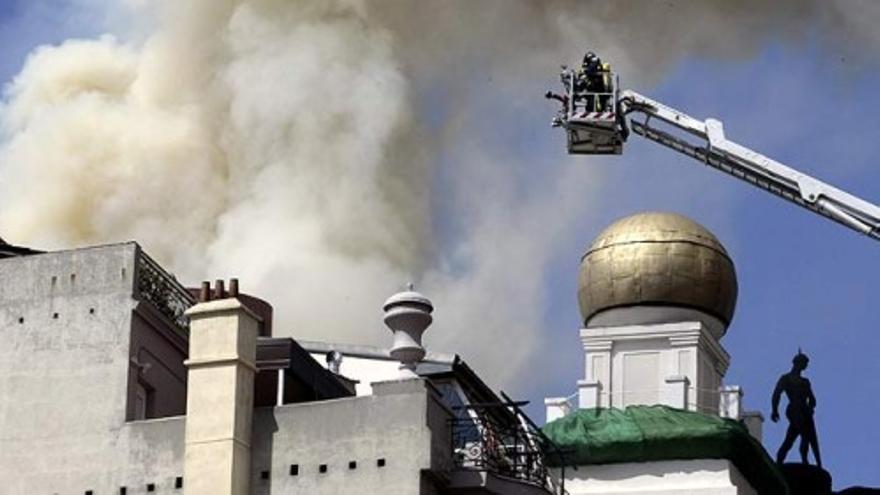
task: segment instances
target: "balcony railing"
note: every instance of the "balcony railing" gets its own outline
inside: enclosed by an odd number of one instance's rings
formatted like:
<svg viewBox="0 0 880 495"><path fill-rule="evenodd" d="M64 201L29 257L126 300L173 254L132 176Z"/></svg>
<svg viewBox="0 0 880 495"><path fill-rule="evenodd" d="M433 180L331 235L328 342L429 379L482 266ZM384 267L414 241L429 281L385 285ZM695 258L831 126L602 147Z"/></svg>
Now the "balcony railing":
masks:
<svg viewBox="0 0 880 495"><path fill-rule="evenodd" d="M189 321L184 313L188 308L195 304L195 300L188 290L181 285L173 276L168 273L142 250L138 249L136 260L136 279L135 286L137 299L148 302L163 315L184 334L188 334Z"/></svg>
<svg viewBox="0 0 880 495"><path fill-rule="evenodd" d="M520 408L528 402L513 402L503 392L504 402L465 405L456 408L456 417L451 420L453 462L455 469L485 472L545 488L550 493L564 493L564 479L553 479L545 463L546 454L551 451L563 456L556 447L525 414Z"/></svg>

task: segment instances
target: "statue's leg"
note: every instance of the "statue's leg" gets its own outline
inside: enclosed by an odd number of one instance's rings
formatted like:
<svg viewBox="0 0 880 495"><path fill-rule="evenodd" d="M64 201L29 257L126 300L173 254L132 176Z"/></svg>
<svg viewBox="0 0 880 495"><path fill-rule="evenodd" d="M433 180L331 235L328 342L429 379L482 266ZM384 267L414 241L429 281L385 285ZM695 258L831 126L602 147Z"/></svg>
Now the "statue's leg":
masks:
<svg viewBox="0 0 880 495"><path fill-rule="evenodd" d="M812 447L813 454L818 467L822 467L821 457L820 452L817 432L815 427L815 423L810 419L809 424L805 430L805 434L809 437L809 443Z"/></svg>
<svg viewBox="0 0 880 495"><path fill-rule="evenodd" d="M782 464L787 456L788 452L792 446L798 435L798 431L790 424L786 433L786 436L777 453L777 463Z"/></svg>
<svg viewBox="0 0 880 495"><path fill-rule="evenodd" d="M808 452L811 442L808 434L805 430L801 435L799 449L801 460L803 464L809 464L808 459Z"/></svg>

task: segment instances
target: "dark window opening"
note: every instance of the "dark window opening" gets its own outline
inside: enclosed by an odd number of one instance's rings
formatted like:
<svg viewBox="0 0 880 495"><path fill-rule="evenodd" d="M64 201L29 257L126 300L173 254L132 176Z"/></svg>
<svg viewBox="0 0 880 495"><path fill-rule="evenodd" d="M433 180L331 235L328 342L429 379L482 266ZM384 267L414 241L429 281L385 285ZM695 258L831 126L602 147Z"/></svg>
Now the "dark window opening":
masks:
<svg viewBox="0 0 880 495"><path fill-rule="evenodd" d="M155 490L155 485L154 483L150 483L146 485L147 492L154 492Z"/></svg>
<svg viewBox="0 0 880 495"><path fill-rule="evenodd" d="M353 470L354 468L355 470L357 466L357 462L355 461L350 461L348 465L349 469Z"/></svg>
<svg viewBox="0 0 880 495"><path fill-rule="evenodd" d="M263 480L267 480L269 479L270 471L266 470L262 471L261 470L260 477Z"/></svg>
<svg viewBox="0 0 880 495"><path fill-rule="evenodd" d="M54 314L53 312L52 318L54 319L58 319L59 315L59 313L55 312Z"/></svg>
<svg viewBox="0 0 880 495"><path fill-rule="evenodd" d="M175 489L179 489L183 487L183 478L181 477L176 477L175 480L175 486L174 484Z"/></svg>
<svg viewBox="0 0 880 495"><path fill-rule="evenodd" d="M127 491L127 488L123 486L124 487L120 487L119 491L119 495L126 495Z"/></svg>
<svg viewBox="0 0 880 495"><path fill-rule="evenodd" d="M95 314L95 310L94 308L90 308L89 310L89 314Z"/></svg>
<svg viewBox="0 0 880 495"><path fill-rule="evenodd" d="M154 417L155 413L155 390L144 383L145 382L138 381L135 387L134 420L142 420Z"/></svg>
<svg viewBox="0 0 880 495"><path fill-rule="evenodd" d="M24 322L24 317L19 317L18 322L19 324L23 324Z"/></svg>
<svg viewBox="0 0 880 495"><path fill-rule="evenodd" d="M296 464L291 464L289 470L290 477L291 476L297 476L299 473L299 466Z"/></svg>
<svg viewBox="0 0 880 495"><path fill-rule="evenodd" d="M319 467L319 472L322 473L326 473L327 471L327 465L325 464L321 464Z"/></svg>
<svg viewBox="0 0 880 495"><path fill-rule="evenodd" d="M385 467L386 463L386 459L384 458L380 458L378 459L377 460L377 467Z"/></svg>

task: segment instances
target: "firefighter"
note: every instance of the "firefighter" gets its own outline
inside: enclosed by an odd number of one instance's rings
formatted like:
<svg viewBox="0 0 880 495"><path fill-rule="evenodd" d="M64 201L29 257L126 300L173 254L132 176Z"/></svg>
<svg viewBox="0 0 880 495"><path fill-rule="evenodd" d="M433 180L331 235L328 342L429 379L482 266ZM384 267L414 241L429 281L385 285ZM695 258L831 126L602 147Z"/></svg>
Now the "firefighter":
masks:
<svg viewBox="0 0 880 495"><path fill-rule="evenodd" d="M581 66L576 73L575 92L579 98L585 99L586 107L586 111L591 112L595 111L597 101L594 94L596 91L596 83L602 80L596 80L601 68L601 61L597 55L592 51L588 51L583 58Z"/></svg>
<svg viewBox="0 0 880 495"><path fill-rule="evenodd" d="M603 111L607 106L610 99L608 95L596 95L596 93L606 93L610 92L611 85L610 74L610 65L602 62L600 58L592 51L588 51L583 58L581 66L576 75L575 93L583 94L586 101L586 108L588 112Z"/></svg>
<svg viewBox="0 0 880 495"><path fill-rule="evenodd" d="M608 111L612 111L611 104L613 89L613 85L611 69L611 65L608 63L602 63L600 68L601 88L599 91L605 94L599 96L599 111L607 112Z"/></svg>

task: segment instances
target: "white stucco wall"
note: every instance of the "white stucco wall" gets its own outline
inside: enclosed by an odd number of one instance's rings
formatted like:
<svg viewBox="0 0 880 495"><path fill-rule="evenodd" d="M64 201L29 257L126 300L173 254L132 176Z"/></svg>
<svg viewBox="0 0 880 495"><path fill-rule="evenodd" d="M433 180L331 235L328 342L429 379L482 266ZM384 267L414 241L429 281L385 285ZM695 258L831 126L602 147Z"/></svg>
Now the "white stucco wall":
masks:
<svg viewBox="0 0 880 495"><path fill-rule="evenodd" d="M400 362L390 356L388 349L370 346L306 341L298 341L304 347L316 361L326 368L326 354L331 350L335 350L343 355L339 371L342 376L358 381L355 392L358 397L372 394L372 383L397 380L401 379L400 368ZM436 353L429 351L425 357L422 363L441 363L450 366L456 358L454 354Z"/></svg>
<svg viewBox="0 0 880 495"><path fill-rule="evenodd" d="M682 460L578 466L577 470L566 469L565 487L570 495L611 495L615 494L666 495L757 495L757 491L745 479L732 463L723 459L702 459L700 460Z"/></svg>
<svg viewBox="0 0 880 495"><path fill-rule="evenodd" d="M584 379L578 382L580 408L599 407L623 407L636 404L661 404L709 413L718 414L719 388L729 362L729 356L707 326L701 321L681 321L683 322L583 328L580 333L585 355Z"/></svg>
<svg viewBox="0 0 880 495"><path fill-rule="evenodd" d="M343 360L340 367L340 374L344 376L359 381L356 385L356 394L359 396L370 395L372 391L371 383L396 379L399 377L399 362L390 359L367 358L352 356L344 356ZM311 353L312 357L317 361L326 367L325 355L318 353Z"/></svg>

